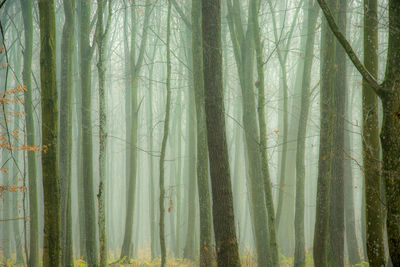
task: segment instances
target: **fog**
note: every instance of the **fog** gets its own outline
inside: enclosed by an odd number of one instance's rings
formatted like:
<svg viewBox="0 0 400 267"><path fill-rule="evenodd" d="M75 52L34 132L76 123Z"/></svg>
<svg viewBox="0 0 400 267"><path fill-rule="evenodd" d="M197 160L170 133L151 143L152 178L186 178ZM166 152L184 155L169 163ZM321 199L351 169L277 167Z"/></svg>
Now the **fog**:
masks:
<svg viewBox="0 0 400 267"><path fill-rule="evenodd" d="M3 266L261 266L400 266L400 84L400 3L396 0L370 0L356 1L334 0L194 0L190 1L168 0L1 0L0 5L0 148L0 261Z"/></svg>

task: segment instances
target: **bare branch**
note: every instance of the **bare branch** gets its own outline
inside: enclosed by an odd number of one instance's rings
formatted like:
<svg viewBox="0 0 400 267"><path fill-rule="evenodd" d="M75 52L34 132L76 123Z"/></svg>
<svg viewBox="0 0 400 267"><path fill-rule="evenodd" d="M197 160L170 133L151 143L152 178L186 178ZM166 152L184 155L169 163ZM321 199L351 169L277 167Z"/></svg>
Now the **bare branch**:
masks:
<svg viewBox="0 0 400 267"><path fill-rule="evenodd" d="M371 87L377 95L381 95L382 91L381 85L377 81L375 77L370 73L360 60L354 51L352 47L346 38L342 33L339 28L327 4L324 0L317 0L324 14L329 26L331 30L338 40L354 65L362 76Z"/></svg>

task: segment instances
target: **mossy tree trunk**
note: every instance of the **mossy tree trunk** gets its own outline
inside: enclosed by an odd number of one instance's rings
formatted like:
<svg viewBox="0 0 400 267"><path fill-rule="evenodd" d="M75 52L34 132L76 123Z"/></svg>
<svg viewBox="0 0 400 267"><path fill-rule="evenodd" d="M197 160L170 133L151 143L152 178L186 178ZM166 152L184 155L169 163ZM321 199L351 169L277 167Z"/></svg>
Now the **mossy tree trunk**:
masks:
<svg viewBox="0 0 400 267"><path fill-rule="evenodd" d="M40 30L40 69L41 91L42 123L42 144L45 149L42 153L43 189L44 195L44 233L43 256L43 266L61 267L62 263L61 254L61 206L60 183L57 149L58 149L58 99L57 84L56 61L56 40L55 5L53 0L39 0Z"/></svg>
<svg viewBox="0 0 400 267"><path fill-rule="evenodd" d="M98 203L98 219L99 233L100 255L100 267L108 267L108 248L106 226L107 226L106 221L106 184L107 180L106 173L107 133L107 116L106 93L106 54L108 33L111 24L112 8L112 0L108 0L108 12L107 21L105 27L104 24L105 4L107 0L98 0L98 11L96 44L98 49L98 60L97 64L99 87L99 118L100 122L99 131L99 173L100 179L97 197Z"/></svg>
<svg viewBox="0 0 400 267"><path fill-rule="evenodd" d="M381 158L379 134L379 130L378 97L371 89L367 81L364 78L362 91L363 97L363 123L362 134L364 177L364 181L366 232L366 244L368 259L369 263L373 266L382 266L386 263L383 235L383 221L381 191L382 184L381 175ZM364 62L365 66L371 74L377 77L378 73L378 4L377 0L364 0Z"/></svg>

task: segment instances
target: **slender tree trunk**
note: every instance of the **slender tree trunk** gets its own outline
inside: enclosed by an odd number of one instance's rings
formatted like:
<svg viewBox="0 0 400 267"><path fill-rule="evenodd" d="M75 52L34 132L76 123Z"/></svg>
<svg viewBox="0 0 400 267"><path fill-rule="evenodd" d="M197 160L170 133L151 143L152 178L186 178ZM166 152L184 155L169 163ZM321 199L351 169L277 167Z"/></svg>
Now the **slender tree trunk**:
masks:
<svg viewBox="0 0 400 267"><path fill-rule="evenodd" d="M55 36L56 32L55 13L55 6L53 0L39 0L40 30L40 68L42 119L42 142L44 149L42 156L43 188L44 194L44 230L43 263L44 266L61 267L61 208L60 181L57 156L58 138L58 102L56 64L56 41Z"/></svg>
<svg viewBox="0 0 400 267"><path fill-rule="evenodd" d="M265 99L264 92L265 88L264 81L264 65L263 50L260 33L258 17L260 5L258 0L252 0L250 4L252 11L252 22L256 55L256 60L258 81L256 82L258 90L258 106L257 108L260 133L259 140L262 170L264 178L265 201L268 214L269 244L271 257L270 261L272 266L279 266L279 255L277 239L277 234L275 220L275 211L273 201L271 180L270 177L266 146L267 148L266 139L267 139L265 117Z"/></svg>
<svg viewBox="0 0 400 267"><path fill-rule="evenodd" d="M196 257L195 246L196 217L196 186L197 188L196 179L196 126L195 122L196 118L196 111L195 106L193 85L191 81L189 81L188 104L188 112L187 116L188 120L188 131L187 129L188 136L187 140L188 140L187 154L188 160L188 169L186 173L187 177L188 191L186 194L188 203L187 208L187 225L186 238L184 250L184 258L194 261Z"/></svg>
<svg viewBox="0 0 400 267"><path fill-rule="evenodd" d="M262 161L260 153L259 137L259 127L257 122L257 118L255 98L253 90L254 54L254 36L251 18L255 15L250 8L248 13L249 25L245 35L240 20L240 14L238 10L238 1L235 0L233 5L227 0L229 13L228 18L228 23L234 50L236 63L239 75L242 94L243 124L246 138L247 154L249 161L250 193L254 231L258 234L254 235L257 252L257 261L260 266L266 266L269 261L269 245L267 213L266 206L264 186L264 175L262 169Z"/></svg>
<svg viewBox="0 0 400 267"><path fill-rule="evenodd" d="M130 112L125 115L131 114L126 120L130 119L130 122L127 121L127 129L131 129L127 135L127 140L129 140L129 155L126 160L127 166L127 197L126 210L125 229L120 259L124 259L129 260L131 249L132 251L132 237L134 217L136 187L137 165L137 150L138 126L138 115L139 111L138 100L138 81L143 61L147 39L147 35L150 13L152 6L148 0L146 0L144 20L142 33L142 37L139 50L139 54L136 59L136 10L135 5L131 5L131 42L130 53L129 70L130 74L129 76L130 88L126 88L132 92L127 93L129 96L126 101L130 100Z"/></svg>
<svg viewBox="0 0 400 267"><path fill-rule="evenodd" d="M159 209L160 207L160 218L159 222L160 234L161 260L161 267L166 267L166 248L164 224L165 211L164 202L165 197L164 178L164 169L166 149L167 142L169 131L170 110L171 100L171 69L170 46L171 22L171 3L172 2L168 1L167 29L167 43L166 47L167 61L167 79L166 83L167 87L167 91L166 112L164 124L164 132L161 149L160 160L159 164L160 170L159 184L160 192Z"/></svg>
<svg viewBox="0 0 400 267"><path fill-rule="evenodd" d="M92 130L92 120L91 116L92 108L91 104L92 100L91 91L91 64L93 52L93 48L90 43L90 11L91 2L88 0L82 0L80 7L80 54L81 60L80 64L81 80L82 106L81 105L82 121L82 156L83 180L85 216L86 248L88 266L94 266L98 261L96 230L95 199L93 181L93 153Z"/></svg>
<svg viewBox="0 0 400 267"><path fill-rule="evenodd" d="M188 123L187 130L187 159L188 157L187 164L188 169L186 173L188 182L188 189L186 195L188 204L187 207L187 224L186 239L183 254L184 257L193 261L196 259L195 243L196 223L197 223L196 216L196 194L197 188L196 157L197 159L196 150L196 139L197 135L196 126L196 112L194 87L192 74L188 72L188 91L187 123ZM192 52L192 46L189 45L186 51L187 55L187 61L191 67L193 63ZM187 28L183 34L184 38L189 44L191 43L191 36L189 31Z"/></svg>
<svg viewBox="0 0 400 267"><path fill-rule="evenodd" d="M295 223L295 245L294 266L299 267L306 267L305 224L304 220L305 216L305 181L306 177L305 172L305 144L306 138L308 117L310 106L310 93L311 74L314 55L315 29L319 11L319 7L311 0L309 0L307 6L307 35L305 53L303 75L301 89L301 106L297 138L296 161L296 196Z"/></svg>
<svg viewBox="0 0 400 267"><path fill-rule="evenodd" d="M204 90L202 47L201 16L201 0L192 0L192 10L191 14L192 30L192 62L193 82L195 94L197 133L197 178L200 214L200 266L204 267L212 265L213 258L212 255L212 236L211 232L212 227L211 222L211 202L209 188L208 161L207 136L205 121L204 106Z"/></svg>
<svg viewBox="0 0 400 267"><path fill-rule="evenodd" d="M99 131L99 173L100 179L97 197L98 201L98 220L99 232L100 254L100 267L108 267L108 251L106 227L107 226L106 217L106 192L105 192L107 180L106 173L107 137L107 111L105 87L106 71L105 56L107 45L108 31L111 23L112 7L112 0L108 0L108 12L107 23L105 27L103 21L105 5L106 0L98 0L98 11L97 27L98 31L96 39L98 50L98 61L97 65L99 85L99 118L100 122Z"/></svg>
<svg viewBox="0 0 400 267"><path fill-rule="evenodd" d="M353 182L351 150L352 146L351 135L350 137L351 129L351 124L347 123L347 130L345 127L344 138L344 147L345 151L344 168L344 190L345 212L346 238L348 256L350 265L354 265L359 264L361 260L357 239L356 230L356 222L354 208L354 186ZM346 103L346 107L347 121L352 121L351 117L352 111L348 92L346 94L347 98Z"/></svg>
<svg viewBox="0 0 400 267"><path fill-rule="evenodd" d="M74 41L75 13L75 0L70 1L64 1L64 5L65 21L63 31L61 49L61 69L60 102L60 139L59 156L60 176L62 191L61 199L62 203L62 232L63 266L74 266L72 239L72 220L71 197L71 181L72 129L71 125L72 121L72 111L71 107L72 99L72 81Z"/></svg>
<svg viewBox="0 0 400 267"><path fill-rule="evenodd" d="M207 132L207 137L209 152L212 193L213 199L213 217L218 266L240 266L239 254L234 222L233 205L228 150L226 140L222 79L221 27L221 5L220 0L202 0L202 17L204 80L205 105Z"/></svg>
<svg viewBox="0 0 400 267"><path fill-rule="evenodd" d="M24 25L24 34L25 40L24 53L23 78L23 82L26 87L26 91L24 93L25 120L27 139L27 146L35 146L35 132L33 116L32 97L32 81L31 77L32 73L33 35L33 27L32 0L20 0ZM27 151L28 163L29 195L29 244L29 256L28 267L39 267L39 229L38 206L37 180L36 173L36 160L35 151Z"/></svg>

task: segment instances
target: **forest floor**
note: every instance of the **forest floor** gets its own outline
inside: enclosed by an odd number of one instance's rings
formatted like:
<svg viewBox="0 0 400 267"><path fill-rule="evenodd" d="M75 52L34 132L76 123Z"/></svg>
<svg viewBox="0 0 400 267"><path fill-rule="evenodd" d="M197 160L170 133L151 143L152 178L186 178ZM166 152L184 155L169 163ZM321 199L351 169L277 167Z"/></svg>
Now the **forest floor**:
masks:
<svg viewBox="0 0 400 267"><path fill-rule="evenodd" d="M150 260L149 255L143 251L139 251L137 260L130 259L128 262L121 260L114 259L114 260L109 260L109 267L160 267L160 259ZM198 263L189 261L185 259L175 258L167 258L167 267L197 267ZM257 267L256 259L254 255L247 254L247 255L241 255L242 267ZM4 259L0 259L0 267L26 267L25 264L16 264L12 260L4 261ZM281 255L281 267L293 267L293 258L287 258ZM74 266L77 267L88 267L85 261L81 259L76 259ZM306 259L307 263L306 264L307 267L312 267L314 266L311 254L307 254ZM363 262L363 263L353 266L356 267L367 267L368 263ZM110 257L111 259L115 258L114 257L113 253L110 253Z"/></svg>

